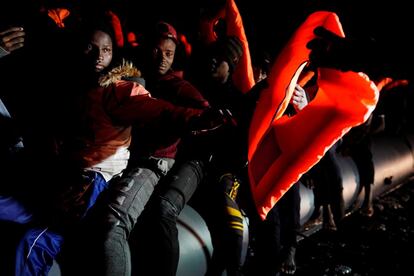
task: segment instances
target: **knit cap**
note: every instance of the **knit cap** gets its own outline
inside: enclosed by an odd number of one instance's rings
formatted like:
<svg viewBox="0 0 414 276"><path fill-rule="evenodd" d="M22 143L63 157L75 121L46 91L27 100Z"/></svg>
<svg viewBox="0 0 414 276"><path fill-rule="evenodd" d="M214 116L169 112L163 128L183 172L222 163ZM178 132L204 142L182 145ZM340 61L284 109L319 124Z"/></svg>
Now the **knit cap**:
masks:
<svg viewBox="0 0 414 276"><path fill-rule="evenodd" d="M158 38L168 38L172 39L175 43L177 45L178 45L178 41L177 32L174 27L170 24L166 22L162 21L160 21L156 24L155 33L156 31L155 37Z"/></svg>

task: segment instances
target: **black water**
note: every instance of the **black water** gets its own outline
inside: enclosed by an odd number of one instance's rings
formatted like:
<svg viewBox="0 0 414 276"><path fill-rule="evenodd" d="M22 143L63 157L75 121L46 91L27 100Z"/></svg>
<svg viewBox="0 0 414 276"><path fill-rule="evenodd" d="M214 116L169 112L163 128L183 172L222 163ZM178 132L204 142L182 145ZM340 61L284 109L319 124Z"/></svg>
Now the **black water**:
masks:
<svg viewBox="0 0 414 276"><path fill-rule="evenodd" d="M414 182L408 182L392 192L378 198L374 202L375 212L373 216L369 218L364 217L355 212L344 218L336 231L320 230L300 241L296 255L297 266L296 276L316 276L321 275L332 276L341 275L364 276L390 275L394 276L401 275L414 275L413 269L414 261L412 257L414 229Z"/></svg>

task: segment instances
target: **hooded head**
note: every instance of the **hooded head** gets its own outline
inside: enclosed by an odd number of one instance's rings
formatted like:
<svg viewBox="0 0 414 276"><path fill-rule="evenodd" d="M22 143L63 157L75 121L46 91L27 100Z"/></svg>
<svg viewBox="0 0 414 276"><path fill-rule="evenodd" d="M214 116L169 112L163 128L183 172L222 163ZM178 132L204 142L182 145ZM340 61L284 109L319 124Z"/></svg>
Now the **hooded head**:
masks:
<svg viewBox="0 0 414 276"><path fill-rule="evenodd" d="M243 49L241 41L237 37L233 36L227 36L220 39L213 43L211 51L211 56L219 61L226 61L229 66L231 71L233 71L237 65L243 53Z"/></svg>

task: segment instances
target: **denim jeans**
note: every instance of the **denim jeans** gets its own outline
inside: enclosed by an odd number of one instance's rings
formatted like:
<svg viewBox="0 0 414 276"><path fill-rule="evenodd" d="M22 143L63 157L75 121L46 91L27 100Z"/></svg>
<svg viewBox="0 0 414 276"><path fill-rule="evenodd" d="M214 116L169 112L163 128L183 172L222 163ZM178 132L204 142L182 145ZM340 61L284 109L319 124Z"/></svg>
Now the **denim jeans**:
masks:
<svg viewBox="0 0 414 276"><path fill-rule="evenodd" d="M122 176L112 180L108 188L101 196L93 208L84 219L82 225L71 236L71 240L65 243L64 254L62 260L62 270L68 275L131 275L131 266L130 249L128 241L130 234L150 197L159 180L160 176L152 170L147 168L135 167L125 171Z"/></svg>
<svg viewBox="0 0 414 276"><path fill-rule="evenodd" d="M166 177L161 180L156 192L151 200L143 218L131 241L134 245L133 249L134 275L160 275L167 276L176 274L179 258L179 247L177 223L177 219L185 205L192 196L204 177L204 164L200 161L194 161L177 162Z"/></svg>
<svg viewBox="0 0 414 276"><path fill-rule="evenodd" d="M159 180L160 176L155 173L151 170L146 168L137 168L130 171L119 180L112 185L108 191L107 203L105 204L103 221L105 224L102 228L104 231L103 240L96 245L98 249L103 246L102 252L97 252L98 259L96 265L104 269L99 275L131 275L131 263L130 250L128 240L129 236L151 195Z"/></svg>
<svg viewBox="0 0 414 276"><path fill-rule="evenodd" d="M179 257L178 234L176 222L178 216L202 179L202 163L195 161L180 163L175 163L166 176L155 169L141 168L130 169L120 178L112 182L109 188L97 203L94 209L86 219L85 232L75 235L76 248L71 249L73 255L63 269L70 275L131 275L133 269L137 269L139 275L175 275ZM150 266L149 274L141 273L146 265ZM136 225L143 212L145 207L144 218ZM135 243L136 233L140 239L139 243ZM83 239L79 244L79 238Z"/></svg>
<svg viewBox="0 0 414 276"><path fill-rule="evenodd" d="M83 258L72 254L69 258L69 262L64 268L69 274L84 275L131 275L131 261L129 241L129 237L146 205L153 193L161 177L174 165L174 159L161 158L157 159L151 158L150 162L146 162L146 167L140 167L134 166L126 170L122 176L112 181L108 189L98 202L88 218L86 223L83 228L86 234L84 240L76 243L85 250ZM76 253L76 248L69 248L70 254ZM92 271L87 271L88 266ZM79 261L83 264L79 266ZM80 271L76 270L80 266Z"/></svg>

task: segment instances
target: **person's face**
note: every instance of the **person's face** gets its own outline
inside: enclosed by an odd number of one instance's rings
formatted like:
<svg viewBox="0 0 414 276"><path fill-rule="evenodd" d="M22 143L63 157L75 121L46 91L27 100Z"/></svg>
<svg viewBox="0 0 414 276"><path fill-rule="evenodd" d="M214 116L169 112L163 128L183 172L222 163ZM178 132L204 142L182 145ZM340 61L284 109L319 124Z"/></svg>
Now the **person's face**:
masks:
<svg viewBox="0 0 414 276"><path fill-rule="evenodd" d="M153 49L152 52L153 64L157 72L161 75L162 75L166 74L171 67L173 63L175 54L176 46L175 42L168 38L166 39L160 39L156 44Z"/></svg>
<svg viewBox="0 0 414 276"><path fill-rule="evenodd" d="M215 80L220 83L225 83L227 80L230 74L230 69L229 65L226 61L222 60L221 61L216 58L212 58L211 61L211 77Z"/></svg>
<svg viewBox="0 0 414 276"><path fill-rule="evenodd" d="M266 72L261 68L257 66L254 66L253 69L253 71L255 82L258 82L266 78L267 76Z"/></svg>
<svg viewBox="0 0 414 276"><path fill-rule="evenodd" d="M85 54L89 59L94 67L94 71L99 73L109 66L112 60L113 54L113 46L111 37L106 33L102 31L97 30L93 34L84 51Z"/></svg>

